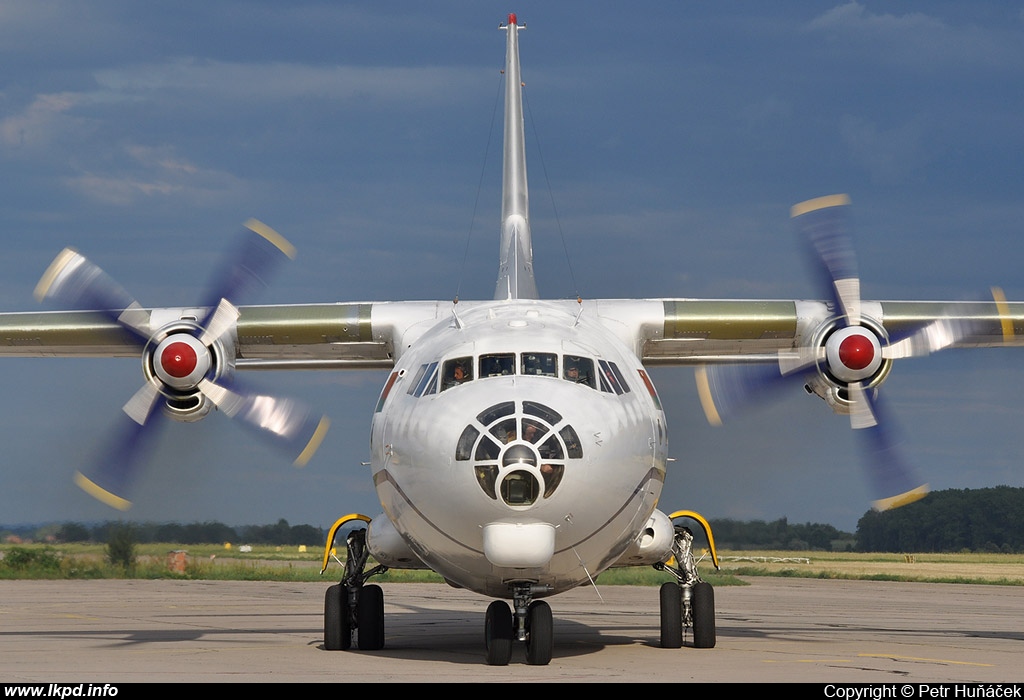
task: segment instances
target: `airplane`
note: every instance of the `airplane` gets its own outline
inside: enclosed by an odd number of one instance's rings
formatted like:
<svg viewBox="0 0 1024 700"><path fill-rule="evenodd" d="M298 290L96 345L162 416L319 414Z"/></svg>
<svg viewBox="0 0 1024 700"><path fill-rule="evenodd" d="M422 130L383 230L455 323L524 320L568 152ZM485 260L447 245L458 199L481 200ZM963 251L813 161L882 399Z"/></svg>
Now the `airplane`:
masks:
<svg viewBox="0 0 1024 700"><path fill-rule="evenodd" d="M296 401L252 391L236 376L249 369L387 370L388 376L372 412L369 465L382 513L344 515L329 530L322 565L327 570L340 532L347 550L342 578L324 592L324 649L378 650L385 646L384 590L369 580L389 569L431 569L451 585L491 598L483 619L486 663L507 666L516 643L524 644L527 664L546 665L555 653L551 596L595 582L600 573L615 567L653 567L670 577L659 589L660 644L667 648L716 646L714 589L700 577L699 564L720 565L710 525L696 510L661 510L659 501L670 464L667 420L648 369L661 366L693 366L707 420L721 423L782 384L802 386L849 422L871 451L867 466L878 510L897 507L926 496L927 486L892 443L880 390L896 361L948 349L1023 345L1024 303L1008 301L995 289L993 301L864 301L847 223L851 204L847 195L827 194L793 206L792 219L818 261L823 299L544 299L535 280L524 137L518 19L514 13L498 26L506 36L503 177L497 278L492 299L247 305L295 249L269 225L250 219L216 286L191 308L144 307L100 268L72 248L61 252L41 277L35 296L62 309L0 314L0 355L14 357L130 357L142 359L143 386L125 403L114 442L102 459L80 466L74 479L84 490L115 509L128 509L155 427L167 419L191 423L220 412L285 450L297 464L308 463L328 432L329 419ZM709 552L697 552L694 529L703 530Z"/></svg>

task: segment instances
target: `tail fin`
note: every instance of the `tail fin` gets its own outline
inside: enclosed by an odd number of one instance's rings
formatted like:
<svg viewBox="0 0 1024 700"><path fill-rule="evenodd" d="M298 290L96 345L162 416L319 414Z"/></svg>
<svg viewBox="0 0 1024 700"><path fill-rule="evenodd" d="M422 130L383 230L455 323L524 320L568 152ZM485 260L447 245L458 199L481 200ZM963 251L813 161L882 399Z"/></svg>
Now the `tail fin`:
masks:
<svg viewBox="0 0 1024 700"><path fill-rule="evenodd" d="M495 299L537 299L538 292L534 276L532 243L529 219L528 189L525 150L523 109L518 44L518 31L526 28L517 24L516 16L510 13L507 24L499 27L507 32L507 42L505 75L506 83L504 122L503 184L499 273L495 291Z"/></svg>

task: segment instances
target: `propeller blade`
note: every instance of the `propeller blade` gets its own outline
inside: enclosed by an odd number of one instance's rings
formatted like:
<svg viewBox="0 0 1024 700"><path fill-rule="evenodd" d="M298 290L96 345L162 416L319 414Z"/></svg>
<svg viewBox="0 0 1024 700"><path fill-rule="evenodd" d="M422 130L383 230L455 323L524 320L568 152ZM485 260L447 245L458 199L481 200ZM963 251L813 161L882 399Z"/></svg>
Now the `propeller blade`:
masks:
<svg viewBox="0 0 1024 700"><path fill-rule="evenodd" d="M225 298L222 297L213 314L208 318L207 323L199 338L200 342L208 346L217 340L233 327L240 315L239 310Z"/></svg>
<svg viewBox="0 0 1024 700"><path fill-rule="evenodd" d="M132 488L151 445L163 421L153 414L160 402L152 401L148 414L141 423L134 417L122 415L119 423L104 449L90 467L76 472L74 479L78 486L100 501L119 510L126 510L131 507L130 497Z"/></svg>
<svg viewBox="0 0 1024 700"><path fill-rule="evenodd" d="M869 401L867 393L860 382L850 384L847 390L851 406L850 414L851 428L855 430L865 429L874 427L878 425L878 421L875 415L871 401Z"/></svg>
<svg viewBox="0 0 1024 700"><path fill-rule="evenodd" d="M865 454L864 460L874 500L873 509L881 511L899 507L923 498L928 493L929 487L919 476L916 469L903 458L903 454L893 436L894 424L887 414L887 410L878 397L872 396L870 392L862 392L863 401L868 404L868 409L875 418L875 423L856 432Z"/></svg>
<svg viewBox="0 0 1024 700"><path fill-rule="evenodd" d="M146 382L126 404L123 408L124 413L139 425L145 425L151 416L161 395L161 384L155 377L152 381Z"/></svg>
<svg viewBox="0 0 1024 700"><path fill-rule="evenodd" d="M105 313L112 319L133 332L144 342L149 338L149 316L126 290L103 270L73 249L65 248L54 260L44 273L35 289L34 295L38 301L52 300L67 308L96 310Z"/></svg>
<svg viewBox="0 0 1024 700"><path fill-rule="evenodd" d="M229 417L237 420L275 443L293 456L293 463L297 466L304 466L318 449L329 427L329 421L326 416L317 415L303 404L295 400L245 392L203 379L198 386L204 395Z"/></svg>
<svg viewBox="0 0 1024 700"><path fill-rule="evenodd" d="M977 324L960 319L943 319L935 320L903 337L895 340L891 338L889 345L883 347L883 357L895 359L923 356L948 348L964 338L972 334L976 329Z"/></svg>
<svg viewBox="0 0 1024 700"><path fill-rule="evenodd" d="M798 229L811 247L832 299L847 318L849 325L859 325L861 321L861 306L860 285L856 256L847 229L847 222L850 199L846 194L839 194L809 200L791 207L791 215Z"/></svg>
<svg viewBox="0 0 1024 700"><path fill-rule="evenodd" d="M207 308L216 307L222 298L237 306L249 300L267 286L270 278L285 260L295 258L295 249L284 237L268 226L254 219L250 219L245 224L232 252L218 271L212 276L214 281L203 304Z"/></svg>
<svg viewBox="0 0 1024 700"><path fill-rule="evenodd" d="M748 408L751 404L815 369L815 353L780 353L779 362L773 363L711 365L697 367L696 378L700 400L708 421L713 425L721 425L726 418L733 416Z"/></svg>

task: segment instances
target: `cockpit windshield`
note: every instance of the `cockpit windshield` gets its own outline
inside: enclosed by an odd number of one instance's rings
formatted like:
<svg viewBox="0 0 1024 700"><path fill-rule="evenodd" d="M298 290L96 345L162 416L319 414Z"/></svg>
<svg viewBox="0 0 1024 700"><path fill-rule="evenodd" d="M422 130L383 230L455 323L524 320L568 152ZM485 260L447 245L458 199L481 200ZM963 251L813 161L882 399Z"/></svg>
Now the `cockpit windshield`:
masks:
<svg viewBox="0 0 1024 700"><path fill-rule="evenodd" d="M578 384L584 384L593 388L597 388L593 360L589 358L580 356L566 355L563 361L564 368L563 373L563 378Z"/></svg>
<svg viewBox="0 0 1024 700"><path fill-rule="evenodd" d="M618 395L631 392L631 388L616 363L601 359L596 361L590 357L575 355L560 356L556 353L544 352L520 352L517 365L517 353L504 352L483 354L476 358L472 356L461 356L423 364L419 367L410 384L408 393L417 397L438 393L477 379L517 375L559 378L605 392Z"/></svg>

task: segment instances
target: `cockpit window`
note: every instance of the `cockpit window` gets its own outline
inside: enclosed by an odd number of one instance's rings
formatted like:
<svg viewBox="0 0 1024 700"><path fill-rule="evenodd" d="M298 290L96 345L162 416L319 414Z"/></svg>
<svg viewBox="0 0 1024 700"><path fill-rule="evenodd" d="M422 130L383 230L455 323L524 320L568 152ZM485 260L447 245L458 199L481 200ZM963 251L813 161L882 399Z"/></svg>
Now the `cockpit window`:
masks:
<svg viewBox="0 0 1024 700"><path fill-rule="evenodd" d="M593 360L589 358L571 355L565 355L563 359L563 378L572 382L589 386L596 389L597 387Z"/></svg>
<svg viewBox="0 0 1024 700"><path fill-rule="evenodd" d="M613 392L619 395L623 394L623 390L618 382L607 361L600 360L599 363L601 369L600 382L601 390L605 392Z"/></svg>
<svg viewBox="0 0 1024 700"><path fill-rule="evenodd" d="M601 369L600 380L601 390L605 392L614 393L618 395L631 391L622 374L615 363L603 360L599 360L599 365Z"/></svg>
<svg viewBox="0 0 1024 700"><path fill-rule="evenodd" d="M409 394L419 397L436 391L436 373L438 362L432 362L419 368L410 387Z"/></svg>
<svg viewBox="0 0 1024 700"><path fill-rule="evenodd" d="M473 366L472 357L467 356L448 360L444 363L442 384L441 389L443 391L450 388L469 381L473 380Z"/></svg>
<svg viewBox="0 0 1024 700"><path fill-rule="evenodd" d="M512 375L515 371L515 357L514 353L498 353L494 354L481 355L479 362L480 371L479 372L480 377L491 377L507 375Z"/></svg>
<svg viewBox="0 0 1024 700"><path fill-rule="evenodd" d="M557 356L552 353L523 353L521 356L522 374L526 375L549 376L557 376Z"/></svg>

